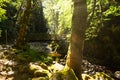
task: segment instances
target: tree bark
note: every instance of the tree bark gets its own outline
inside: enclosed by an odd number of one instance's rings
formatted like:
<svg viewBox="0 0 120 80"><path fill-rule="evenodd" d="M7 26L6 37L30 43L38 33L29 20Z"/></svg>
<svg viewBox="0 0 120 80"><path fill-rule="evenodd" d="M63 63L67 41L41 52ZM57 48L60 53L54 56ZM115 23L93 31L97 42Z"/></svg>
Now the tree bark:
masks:
<svg viewBox="0 0 120 80"><path fill-rule="evenodd" d="M87 14L87 9L86 0L73 0L74 4L74 8L72 20L72 27L71 40L70 47L68 51L68 54L66 62L67 66L71 68L71 70L72 68L78 78L78 80L82 80L81 74L82 70L81 68L82 62L83 53L84 41L85 36L84 38L84 36L86 28Z"/></svg>
<svg viewBox="0 0 120 80"><path fill-rule="evenodd" d="M26 32L28 19L30 14L31 4L31 0L27 0L26 10L25 10L22 21L20 30L19 31L18 40L17 38L16 46L17 48L21 48L24 43Z"/></svg>

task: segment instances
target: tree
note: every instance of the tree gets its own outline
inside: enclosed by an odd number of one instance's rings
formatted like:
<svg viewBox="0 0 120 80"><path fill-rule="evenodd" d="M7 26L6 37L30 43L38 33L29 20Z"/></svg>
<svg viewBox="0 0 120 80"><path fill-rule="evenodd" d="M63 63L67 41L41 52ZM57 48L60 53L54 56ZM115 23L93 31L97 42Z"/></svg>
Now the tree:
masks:
<svg viewBox="0 0 120 80"><path fill-rule="evenodd" d="M87 11L87 9L86 0L73 0L74 4L74 8L72 20L72 30L71 37L70 48L68 52L68 55L66 63L67 63L67 66L71 68L75 73L79 80L82 80L81 73L82 69L81 71L82 59L83 52L84 42L84 36L86 28Z"/></svg>
<svg viewBox="0 0 120 80"><path fill-rule="evenodd" d="M30 13L31 5L31 0L27 0L26 10L25 10L21 24L21 26L18 37L16 44L17 49L18 48L21 48L22 47L24 43L24 39L26 34L27 24Z"/></svg>

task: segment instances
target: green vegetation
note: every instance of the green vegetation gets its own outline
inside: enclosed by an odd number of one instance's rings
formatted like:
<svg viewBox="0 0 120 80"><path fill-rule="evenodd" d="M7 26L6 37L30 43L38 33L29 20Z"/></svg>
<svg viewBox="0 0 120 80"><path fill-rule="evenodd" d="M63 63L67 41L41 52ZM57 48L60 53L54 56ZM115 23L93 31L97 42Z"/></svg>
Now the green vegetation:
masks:
<svg viewBox="0 0 120 80"><path fill-rule="evenodd" d="M51 64L54 59L46 54L47 53L39 53L34 50L30 49L28 49L24 51L20 50L16 50L16 52L17 56L16 56L19 61L24 62L31 62L40 61L47 64Z"/></svg>
<svg viewBox="0 0 120 80"><path fill-rule="evenodd" d="M101 4L99 4L96 0L96 5L95 3L93 4L97 6L94 9L93 7L94 15L91 11L91 16L93 15L92 19L91 19L87 21L92 21L90 22L89 23L90 27L86 30L86 34L85 49L84 47L85 54L88 58L93 57L91 58L95 58L95 60L90 60L93 61L91 62L96 61L96 63L105 64L103 65L111 66L113 68L117 67L118 69L119 67L119 62L116 61L120 60L119 55L120 57L119 53L120 45L119 47L120 41L119 35L120 33L120 26L119 22L120 16L120 11L119 2L115 1L112 1L105 0L101 1Z"/></svg>
<svg viewBox="0 0 120 80"><path fill-rule="evenodd" d="M63 37L70 32L71 25L72 15L72 10L73 6L72 8L73 3L72 5L72 0L63 0L65 1L61 0L55 0L54 2L49 0L45 0L44 3L45 4L44 7L45 5L44 11L46 19L47 19L50 30L49 32L52 34L57 34L63 36Z"/></svg>
<svg viewBox="0 0 120 80"><path fill-rule="evenodd" d="M0 22L3 20L7 19L6 15L5 17L6 11L7 10L2 8L2 7L7 5L5 5L5 2L9 2L9 0L0 0Z"/></svg>
<svg viewBox="0 0 120 80"><path fill-rule="evenodd" d="M65 60L67 59L62 58L67 54L68 48L68 44L70 43L71 31L72 23L72 19L74 7L73 0L29 0L31 1L25 0L0 0L0 59L3 52L4 53L1 49L2 45L5 51L4 47L13 44L11 45L19 46L14 44L19 43L20 43L21 47L22 48L16 49L13 52L15 56L16 61L20 62L20 63L24 62L28 65L31 62L35 62L39 61L44 63L47 65L51 65L53 61L59 57L56 58L56 55ZM86 31L82 33L82 31L75 34L85 34L84 54L83 56L92 63L94 64L103 65L108 67L114 71L120 69L120 16L120 1L118 0L86 0L87 6L87 14L88 12L87 21L87 26ZM30 49L30 45L26 44L33 42L47 43L51 46L52 50L50 54L43 52L39 52L33 49ZM85 75L89 77L86 77L92 79L99 76L105 77L110 80L112 80L113 79L109 76L103 73L99 73L93 76ZM57 73L57 75L63 75L61 78L65 77L64 75L68 75L68 73L63 74L63 72ZM10 51L10 47L7 51L7 53L11 54ZM82 23L81 22L80 20L77 26ZM80 42L81 38L80 40L75 40L76 42ZM34 72L35 76L39 72ZM77 24L77 21L73 22ZM81 15L83 14L78 14ZM59 58L58 61L59 63Z"/></svg>

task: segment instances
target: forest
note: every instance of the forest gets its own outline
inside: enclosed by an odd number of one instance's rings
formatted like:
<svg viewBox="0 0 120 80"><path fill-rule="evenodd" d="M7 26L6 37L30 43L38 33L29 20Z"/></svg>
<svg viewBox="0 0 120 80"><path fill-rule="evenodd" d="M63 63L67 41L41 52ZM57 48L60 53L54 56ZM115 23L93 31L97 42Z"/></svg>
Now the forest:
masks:
<svg viewBox="0 0 120 80"><path fill-rule="evenodd" d="M0 0L0 80L120 80L120 0Z"/></svg>

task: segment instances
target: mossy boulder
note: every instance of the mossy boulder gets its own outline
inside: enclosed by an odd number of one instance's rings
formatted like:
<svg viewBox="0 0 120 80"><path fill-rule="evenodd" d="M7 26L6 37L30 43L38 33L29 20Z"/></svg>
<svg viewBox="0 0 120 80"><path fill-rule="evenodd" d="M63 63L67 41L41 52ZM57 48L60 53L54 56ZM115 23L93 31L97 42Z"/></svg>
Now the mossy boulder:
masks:
<svg viewBox="0 0 120 80"><path fill-rule="evenodd" d="M76 76L75 75L73 70L67 67L62 70L53 74L49 80L78 80Z"/></svg>

